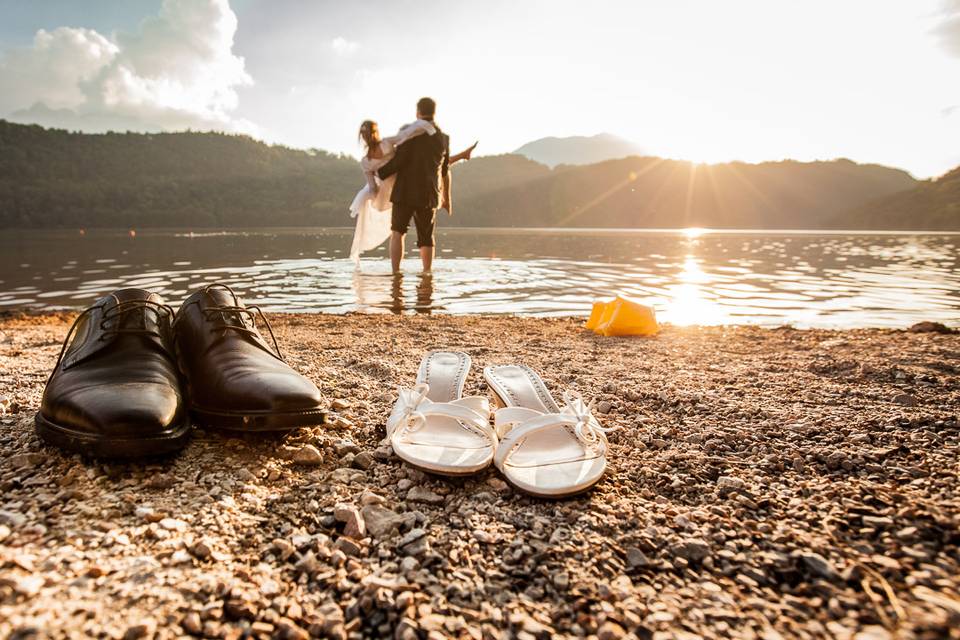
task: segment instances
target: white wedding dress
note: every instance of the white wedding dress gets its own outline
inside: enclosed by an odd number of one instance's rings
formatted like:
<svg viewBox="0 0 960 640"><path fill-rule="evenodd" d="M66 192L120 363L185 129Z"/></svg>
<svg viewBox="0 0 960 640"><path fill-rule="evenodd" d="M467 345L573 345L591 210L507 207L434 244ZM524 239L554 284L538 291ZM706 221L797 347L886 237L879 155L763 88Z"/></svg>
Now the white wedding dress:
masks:
<svg viewBox="0 0 960 640"><path fill-rule="evenodd" d="M431 135L436 134L436 128L427 120L417 120L401 128L397 135L383 139L380 144L382 158L370 158L366 156L361 160L361 165L368 182L357 194L350 207L350 216L356 218L356 226L349 258L359 269L361 253L376 248L390 237L391 229L392 204L390 199L396 175L391 176L385 180L381 180L375 173L392 158L398 146L415 136L424 134Z"/></svg>

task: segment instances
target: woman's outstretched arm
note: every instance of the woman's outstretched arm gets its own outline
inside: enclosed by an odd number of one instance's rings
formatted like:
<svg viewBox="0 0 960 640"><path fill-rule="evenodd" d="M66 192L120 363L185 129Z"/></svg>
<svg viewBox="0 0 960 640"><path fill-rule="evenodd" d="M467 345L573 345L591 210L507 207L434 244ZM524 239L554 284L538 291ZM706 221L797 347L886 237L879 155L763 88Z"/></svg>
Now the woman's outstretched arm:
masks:
<svg viewBox="0 0 960 640"><path fill-rule="evenodd" d="M479 142L475 142L475 143L463 151L457 154L450 157L449 162L451 165L462 160L470 160L473 151Z"/></svg>

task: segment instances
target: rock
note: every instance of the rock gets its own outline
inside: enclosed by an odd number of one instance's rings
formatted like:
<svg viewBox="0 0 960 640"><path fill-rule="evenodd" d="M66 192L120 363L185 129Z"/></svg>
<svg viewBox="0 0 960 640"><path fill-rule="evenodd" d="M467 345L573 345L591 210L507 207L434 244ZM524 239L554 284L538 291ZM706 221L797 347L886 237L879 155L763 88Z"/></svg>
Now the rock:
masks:
<svg viewBox="0 0 960 640"><path fill-rule="evenodd" d="M349 454L356 454L360 452L360 447L350 440L339 440L334 445L334 449L338 457L342 457Z"/></svg>
<svg viewBox="0 0 960 640"><path fill-rule="evenodd" d="M344 399L335 399L330 403L330 408L335 411L341 411L346 409L351 406L350 402Z"/></svg>
<svg viewBox="0 0 960 640"><path fill-rule="evenodd" d="M295 563L294 567L295 571L302 573L311 574L318 570L319 566L319 563L312 551L308 551Z"/></svg>
<svg viewBox="0 0 960 640"><path fill-rule="evenodd" d="M864 515L862 517L862 521L865 526L876 527L880 528L893 526L894 522L892 518L887 517Z"/></svg>
<svg viewBox="0 0 960 640"><path fill-rule="evenodd" d="M283 561L285 561L291 557L295 551L295 547L289 541L282 539L274 539L271 546L278 552L279 558Z"/></svg>
<svg viewBox="0 0 960 640"><path fill-rule="evenodd" d="M895 637L888 630L881 626L877 625L868 625L864 627L853 636L853 640L891 640Z"/></svg>
<svg viewBox="0 0 960 640"><path fill-rule="evenodd" d="M606 621L597 631L597 640L618 640L626 635L625 630L619 625L611 621Z"/></svg>
<svg viewBox="0 0 960 640"><path fill-rule="evenodd" d="M270 578L266 578L261 580L259 585L260 591L264 596L271 598L281 593L282 591L280 584L276 581Z"/></svg>
<svg viewBox="0 0 960 640"><path fill-rule="evenodd" d="M19 579L14 582L14 591L19 594L28 598L35 596L41 590L44 585L45 581L43 577L35 575L31 575Z"/></svg>
<svg viewBox="0 0 960 640"><path fill-rule="evenodd" d="M7 459L10 464L15 468L33 468L43 464L47 460L45 455L38 453L23 453L10 456Z"/></svg>
<svg viewBox="0 0 960 640"><path fill-rule="evenodd" d="M346 513L346 518L340 521L344 523L344 534L350 538L359 539L365 537L366 533L366 527L364 518L361 513L355 508L350 508Z"/></svg>
<svg viewBox="0 0 960 640"><path fill-rule="evenodd" d="M917 405L917 399L913 395L906 393L902 393L895 395L892 399L892 401L897 404L904 406L912 407Z"/></svg>
<svg viewBox="0 0 960 640"><path fill-rule="evenodd" d="M671 547L674 555L681 557L691 562L699 562L710 555L710 545L701 539L690 539Z"/></svg>
<svg viewBox="0 0 960 640"><path fill-rule="evenodd" d="M211 557L212 553L211 543L205 539L201 539L190 546L189 551L193 556L201 560L205 560Z"/></svg>
<svg viewBox="0 0 960 640"><path fill-rule="evenodd" d="M343 467L335 470L331 473L330 478L332 481L346 484L361 480L365 477L365 473L361 470Z"/></svg>
<svg viewBox="0 0 960 640"><path fill-rule="evenodd" d="M6 524L13 528L17 528L24 525L27 520L26 516L18 512L10 510L0 510L0 523Z"/></svg>
<svg viewBox="0 0 960 640"><path fill-rule="evenodd" d="M203 631L202 623L199 614L194 611L189 612L181 619L180 626L186 633L197 636L201 635Z"/></svg>
<svg viewBox="0 0 960 640"><path fill-rule="evenodd" d="M314 445L306 444L292 454L292 461L296 464L313 466L322 464L323 460L323 457L320 451Z"/></svg>
<svg viewBox="0 0 960 640"><path fill-rule="evenodd" d="M800 552L795 555L802 563L811 574L825 579L832 582L838 582L842 579L840 575L829 561L819 554L812 552Z"/></svg>
<svg viewBox="0 0 960 640"><path fill-rule="evenodd" d="M391 510L375 504L366 505L362 510L362 516L369 534L375 538L379 539L389 535L391 531L398 530L403 522L403 517Z"/></svg>
<svg viewBox="0 0 960 640"><path fill-rule="evenodd" d="M236 620L244 619L249 620L255 620L259 611L253 603L237 598L231 598L226 601L223 606L223 610L226 616L231 619Z"/></svg>
<svg viewBox="0 0 960 640"><path fill-rule="evenodd" d="M355 557L361 555L363 549L359 542L347 536L342 536L334 543L334 549L339 550L349 557Z"/></svg>
<svg viewBox="0 0 960 640"><path fill-rule="evenodd" d="M355 456L352 462L353 466L363 470L369 470L376 462L373 455L367 451L362 451Z"/></svg>
<svg viewBox="0 0 960 640"><path fill-rule="evenodd" d="M146 522L151 523L158 522L165 517L162 513L156 512L152 507L146 506L137 506L134 511L134 515L138 518Z"/></svg>
<svg viewBox="0 0 960 640"><path fill-rule="evenodd" d="M140 623L127 628L123 636L123 640L139 640L153 635L154 627L149 623Z"/></svg>
<svg viewBox="0 0 960 640"><path fill-rule="evenodd" d="M636 547L629 547L626 551L626 559L629 568L639 568L649 566L649 561L646 555L643 551Z"/></svg>
<svg viewBox="0 0 960 640"><path fill-rule="evenodd" d="M406 496L407 501L423 503L433 505L439 505L444 503L444 497L421 485L411 487Z"/></svg>
<svg viewBox="0 0 960 640"><path fill-rule="evenodd" d="M596 405L596 409L598 413L603 414L608 414L612 409L612 405L609 401L603 400Z"/></svg>
<svg viewBox="0 0 960 640"><path fill-rule="evenodd" d="M163 529L170 531L175 531L180 532L184 531L188 528L188 524L183 520L167 517L161 519L158 524Z"/></svg>
<svg viewBox="0 0 960 640"><path fill-rule="evenodd" d="M739 478L731 476L720 476L717 480L716 484L718 489L721 493L725 493L742 490L745 486L745 482Z"/></svg>
<svg viewBox="0 0 960 640"><path fill-rule="evenodd" d="M929 333L950 334L954 333L954 330L939 322L926 321L922 321L911 325L908 329L908 331L914 333Z"/></svg>

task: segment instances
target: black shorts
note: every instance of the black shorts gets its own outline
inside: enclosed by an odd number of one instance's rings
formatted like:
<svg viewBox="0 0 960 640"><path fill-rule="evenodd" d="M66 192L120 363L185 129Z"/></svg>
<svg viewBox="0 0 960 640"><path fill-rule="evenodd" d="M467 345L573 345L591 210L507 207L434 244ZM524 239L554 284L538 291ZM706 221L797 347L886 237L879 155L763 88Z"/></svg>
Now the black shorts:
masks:
<svg viewBox="0 0 960 640"><path fill-rule="evenodd" d="M411 219L415 222L417 233L417 247L434 247L434 233L436 209L431 207L415 207L394 202L392 211L391 224L391 230L403 234L407 232Z"/></svg>

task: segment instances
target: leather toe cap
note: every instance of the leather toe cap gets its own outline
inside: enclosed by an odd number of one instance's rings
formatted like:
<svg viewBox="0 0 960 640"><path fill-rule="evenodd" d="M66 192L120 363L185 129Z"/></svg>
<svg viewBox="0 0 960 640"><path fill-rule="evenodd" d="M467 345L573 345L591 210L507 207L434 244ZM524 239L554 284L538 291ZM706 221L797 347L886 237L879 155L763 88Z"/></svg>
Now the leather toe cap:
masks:
<svg viewBox="0 0 960 640"><path fill-rule="evenodd" d="M182 403L179 393L170 385L150 383L111 383L78 388L61 397L45 396L40 413L49 421L63 428L94 437L125 439L158 436L176 427L182 417Z"/></svg>

